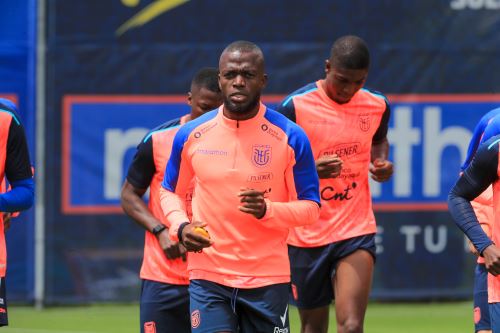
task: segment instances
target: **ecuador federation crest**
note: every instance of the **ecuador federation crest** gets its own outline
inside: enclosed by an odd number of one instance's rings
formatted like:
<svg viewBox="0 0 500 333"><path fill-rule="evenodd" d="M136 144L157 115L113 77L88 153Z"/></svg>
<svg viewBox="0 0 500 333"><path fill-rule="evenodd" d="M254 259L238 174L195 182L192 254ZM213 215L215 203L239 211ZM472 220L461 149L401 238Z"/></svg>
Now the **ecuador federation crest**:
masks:
<svg viewBox="0 0 500 333"><path fill-rule="evenodd" d="M358 120L360 129L365 132L369 130L371 125L371 119L370 115L366 114L362 114L358 116Z"/></svg>
<svg viewBox="0 0 500 333"><path fill-rule="evenodd" d="M264 167L270 163L272 156L272 147L269 145L265 145L259 144L261 145L253 145L252 154L252 160L255 166L260 167Z"/></svg>

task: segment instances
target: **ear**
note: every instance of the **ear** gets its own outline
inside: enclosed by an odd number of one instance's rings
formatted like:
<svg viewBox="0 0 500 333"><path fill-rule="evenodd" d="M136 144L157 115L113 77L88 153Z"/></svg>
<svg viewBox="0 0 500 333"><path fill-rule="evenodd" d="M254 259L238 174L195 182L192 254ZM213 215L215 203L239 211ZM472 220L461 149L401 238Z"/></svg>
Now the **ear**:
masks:
<svg viewBox="0 0 500 333"><path fill-rule="evenodd" d="M192 93L189 91L187 95L187 104L190 106L192 106Z"/></svg>
<svg viewBox="0 0 500 333"><path fill-rule="evenodd" d="M267 74L263 74L262 80L263 86L264 87L266 86L268 81L268 77Z"/></svg>
<svg viewBox="0 0 500 333"><path fill-rule="evenodd" d="M218 75L218 80L219 90L223 91L222 90L222 87L220 82L221 76L220 72Z"/></svg>
<svg viewBox="0 0 500 333"><path fill-rule="evenodd" d="M331 64L329 59L325 60L325 73L328 74L330 72L331 68Z"/></svg>

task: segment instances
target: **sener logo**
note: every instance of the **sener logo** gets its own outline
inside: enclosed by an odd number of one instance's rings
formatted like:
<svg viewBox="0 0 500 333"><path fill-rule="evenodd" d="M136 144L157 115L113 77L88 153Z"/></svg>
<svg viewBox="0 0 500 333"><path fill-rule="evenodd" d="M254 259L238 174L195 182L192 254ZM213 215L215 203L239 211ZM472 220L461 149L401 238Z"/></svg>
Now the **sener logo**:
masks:
<svg viewBox="0 0 500 333"><path fill-rule="evenodd" d="M339 157L343 159L345 159L357 154L360 152L361 144L358 142L353 142L355 143L350 143L340 144L332 148L330 148L323 150L320 154L320 155L325 156L337 155Z"/></svg>

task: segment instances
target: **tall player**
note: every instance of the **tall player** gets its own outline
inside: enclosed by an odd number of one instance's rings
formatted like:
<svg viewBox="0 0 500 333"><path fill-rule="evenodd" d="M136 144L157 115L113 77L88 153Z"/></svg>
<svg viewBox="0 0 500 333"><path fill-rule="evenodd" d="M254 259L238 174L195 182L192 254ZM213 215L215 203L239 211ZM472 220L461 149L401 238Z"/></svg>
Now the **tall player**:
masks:
<svg viewBox="0 0 500 333"><path fill-rule="evenodd" d="M171 242L168 236L168 222L163 216L160 205L158 192L169 156L173 138L181 125L198 117L208 111L216 108L222 104L222 98L218 83L218 70L214 68L204 68L194 76L188 96L188 103L191 107L191 113L180 118L169 121L150 132L139 145L135 156L122 189L122 207L126 213L146 230L144 256L140 276L142 280L140 311L141 333L190 332L188 283L185 247L176 242ZM150 188L150 200L148 209L142 198L148 188Z"/></svg>
<svg viewBox="0 0 500 333"><path fill-rule="evenodd" d="M243 40L228 45L221 54L219 62L219 81L224 101L223 106L183 126L176 135L161 192L162 209L171 224L170 233L173 238L178 239L191 251L204 251L190 254L188 261L192 333L239 332L289 332L288 299L290 276L286 242L289 228L315 222L319 214L319 183L309 142L303 130L283 116L260 103L261 93L267 82L262 51L257 45ZM191 179L194 179L194 195L192 201L193 223L189 221L182 201Z"/></svg>
<svg viewBox="0 0 500 333"><path fill-rule="evenodd" d="M488 298L492 332L500 332L500 249L494 244L500 244L500 184L499 180L500 170L499 164L500 144L500 134L484 142L478 149L471 163L464 171L450 192L448 199L449 210L457 225L467 236L477 251L484 259L486 268L490 274L488 274ZM491 226L491 239L483 230L474 212L471 202L487 189L492 184L493 198L493 215L494 220Z"/></svg>
<svg viewBox="0 0 500 333"><path fill-rule="evenodd" d="M361 38L354 36L344 36L335 41L325 67L326 78L309 84L293 93L283 101L278 110L302 127L310 139L319 177L322 209L318 220L315 224L291 230L288 242L292 274L292 291L294 302L298 307L302 325L302 332L328 332L329 307L334 297L338 332L362 332L365 313L371 286L375 256L375 239L376 227L368 181L368 173L377 182L387 181L393 173L393 165L388 159L389 144L386 136L390 114L389 105L384 96L362 88L368 75L370 60L368 47Z"/></svg>
<svg viewBox="0 0 500 333"><path fill-rule="evenodd" d="M8 100L0 98L0 178L2 181L2 187L0 195L0 326L8 326L7 305L5 281L7 257L4 231L4 217L9 217L8 213L29 209L32 205L34 200L34 184L27 142L22 124L18 115L16 106ZM10 182L11 189L6 191L5 187L4 176Z"/></svg>
<svg viewBox="0 0 500 333"><path fill-rule="evenodd" d="M482 333L486 333L491 332L491 327L490 316L488 306L487 277L487 271L485 266L483 257L478 256L474 280L474 317L475 332ZM489 112L482 117L476 126L470 142L466 158L461 168L462 172L469 166L480 144L492 137L500 134L500 107ZM493 222L492 191L491 186L471 202L473 208L479 222L486 234L491 238L491 225ZM469 245L474 254L479 255L471 242Z"/></svg>

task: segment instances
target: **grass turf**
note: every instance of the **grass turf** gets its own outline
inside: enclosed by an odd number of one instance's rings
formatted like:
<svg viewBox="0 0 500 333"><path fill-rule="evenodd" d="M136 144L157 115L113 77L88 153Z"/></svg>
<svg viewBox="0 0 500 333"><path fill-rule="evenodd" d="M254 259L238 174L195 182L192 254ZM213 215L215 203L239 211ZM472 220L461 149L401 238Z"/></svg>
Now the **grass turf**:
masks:
<svg viewBox="0 0 500 333"><path fill-rule="evenodd" d="M135 333L139 331L139 313L137 304L129 305L97 305L81 307L53 307L38 311L29 307L9 306L9 312L10 327L2 329L2 332L15 333ZM365 323L365 333L394 333L398 332L413 333L434 333L464 333L473 332L472 317L472 306L470 302L460 302L456 303L393 303L387 304L373 303L369 305ZM300 325L297 310L292 307L290 312L291 332L300 332ZM333 308L330 318L330 332L336 332Z"/></svg>

